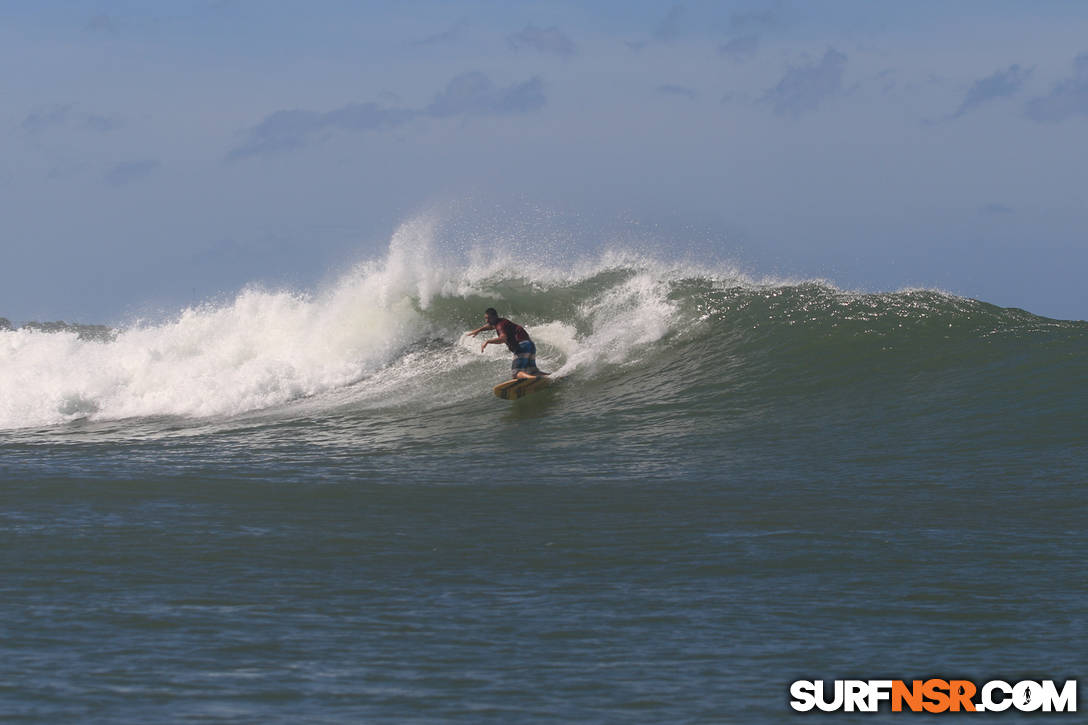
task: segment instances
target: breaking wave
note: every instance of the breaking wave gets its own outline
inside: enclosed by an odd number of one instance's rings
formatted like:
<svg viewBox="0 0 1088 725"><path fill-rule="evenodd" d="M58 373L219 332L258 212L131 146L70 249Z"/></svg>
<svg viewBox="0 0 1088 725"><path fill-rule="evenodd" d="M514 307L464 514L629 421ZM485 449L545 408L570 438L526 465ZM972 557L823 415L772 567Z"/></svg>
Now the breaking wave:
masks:
<svg viewBox="0 0 1088 725"><path fill-rule="evenodd" d="M190 307L166 322L135 324L92 340L69 331L0 330L0 429L52 426L72 421L165 417L202 420L307 404L307 415L325 408L367 409L409 404L421 410L490 394L488 388L508 373L509 353L490 345L485 355L463 331L478 326L483 308L491 306L528 328L538 344L538 363L577 390L595 390L599 408L706 404L720 394L749 395L755 400L838 390L881 392L914 384L947 387L955 397L985 386L1018 386L1031 392L1046 389L1047 381L1069 381L1083 371L1088 324L1053 320L931 290L868 294L843 291L827 283L753 279L731 268L686 265L619 250L559 266L475 250L465 262L444 260L436 250L437 224L427 217L407 221L395 232L385 258L356 266L327 287L307 293L246 288L227 303Z"/></svg>

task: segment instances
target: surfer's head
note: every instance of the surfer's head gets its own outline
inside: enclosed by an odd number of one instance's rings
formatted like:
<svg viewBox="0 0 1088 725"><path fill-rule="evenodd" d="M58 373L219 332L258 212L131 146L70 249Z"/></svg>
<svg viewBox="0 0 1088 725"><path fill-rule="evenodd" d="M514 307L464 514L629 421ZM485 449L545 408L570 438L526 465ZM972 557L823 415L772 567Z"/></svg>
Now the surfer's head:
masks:
<svg viewBox="0 0 1088 725"><path fill-rule="evenodd" d="M495 308L487 308L485 311L485 319L488 324L493 324L500 319L498 313Z"/></svg>

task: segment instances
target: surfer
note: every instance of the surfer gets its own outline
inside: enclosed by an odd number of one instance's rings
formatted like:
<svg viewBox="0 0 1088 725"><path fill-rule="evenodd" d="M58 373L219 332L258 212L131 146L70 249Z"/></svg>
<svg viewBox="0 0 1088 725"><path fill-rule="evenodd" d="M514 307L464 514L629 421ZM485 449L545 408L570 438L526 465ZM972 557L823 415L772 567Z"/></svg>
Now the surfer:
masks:
<svg viewBox="0 0 1088 725"><path fill-rule="evenodd" d="M494 330L498 333L496 337L483 342L481 346L482 353L489 344L504 343L515 356L512 365L512 379L532 379L550 374L541 371L537 368L535 358L536 348L527 331L521 326L499 316L495 308L488 308L485 312L485 325L465 334L474 337L484 330Z"/></svg>

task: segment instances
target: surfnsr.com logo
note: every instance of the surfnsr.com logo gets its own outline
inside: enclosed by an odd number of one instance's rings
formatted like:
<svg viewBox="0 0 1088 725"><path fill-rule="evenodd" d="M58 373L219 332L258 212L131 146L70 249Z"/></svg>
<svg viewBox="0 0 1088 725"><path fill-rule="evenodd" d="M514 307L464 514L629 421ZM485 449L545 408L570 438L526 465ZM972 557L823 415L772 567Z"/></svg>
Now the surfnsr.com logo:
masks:
<svg viewBox="0 0 1088 725"><path fill-rule="evenodd" d="M924 680L835 680L831 686L821 680L797 680L790 685L791 706L794 710L804 712L812 711L879 712L883 703L888 703L892 712L921 712L932 713L961 712L999 712L1012 709L1024 712L1077 712L1077 680L1067 680L1060 687L1052 680L1027 680L1011 683L1000 680L991 680L979 686L968 680L948 680L932 678Z"/></svg>

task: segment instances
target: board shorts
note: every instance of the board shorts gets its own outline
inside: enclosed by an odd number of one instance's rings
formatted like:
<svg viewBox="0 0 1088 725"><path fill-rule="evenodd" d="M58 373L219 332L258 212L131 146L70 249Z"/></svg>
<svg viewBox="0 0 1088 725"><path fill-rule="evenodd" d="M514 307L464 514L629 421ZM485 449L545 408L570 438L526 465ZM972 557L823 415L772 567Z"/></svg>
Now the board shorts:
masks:
<svg viewBox="0 0 1088 725"><path fill-rule="evenodd" d="M515 376L519 372L525 372L531 374L538 374L535 357L536 353L535 344L530 340L525 340L518 343L518 351L511 365L512 371Z"/></svg>

